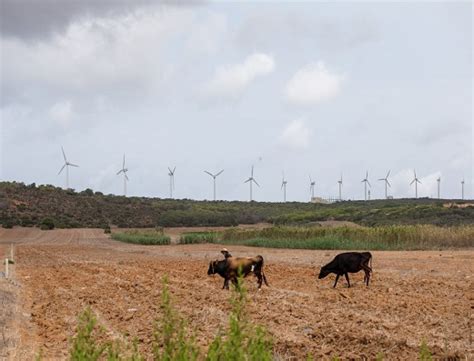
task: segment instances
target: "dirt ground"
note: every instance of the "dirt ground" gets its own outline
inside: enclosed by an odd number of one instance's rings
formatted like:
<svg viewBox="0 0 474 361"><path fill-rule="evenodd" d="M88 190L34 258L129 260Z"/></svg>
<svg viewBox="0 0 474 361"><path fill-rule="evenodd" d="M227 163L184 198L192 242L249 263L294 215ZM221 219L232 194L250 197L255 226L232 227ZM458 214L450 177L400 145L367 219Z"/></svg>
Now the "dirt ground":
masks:
<svg viewBox="0 0 474 361"><path fill-rule="evenodd" d="M274 337L277 360L301 360L310 352L318 359L327 359L335 355L345 359L374 359L379 352L387 359L413 360L417 358L420 344L424 339L434 354L440 357L457 356L463 359L474 359L472 332L474 317L474 250L406 252L372 252L374 273L370 287L363 286L363 273L351 276L353 287L347 288L344 279L333 289L334 275L320 281L314 276L321 265L331 260L338 251L284 250L227 246L234 255L242 256L263 255L265 259L265 272L270 285L257 292L255 278L245 279L249 292L248 314L253 321L264 325ZM0 324L4 334L0 336L0 360L31 360L40 349L45 360L67 359L70 338L74 335L78 315L88 304L112 337L137 336L141 350L150 351L153 321L159 309L162 276L167 275L173 302L195 331L200 345L205 346L213 339L219 327L227 325L230 291L221 290L222 278L206 276L209 261L218 258L221 246L212 244L195 245L141 246L121 243L111 240L100 230L85 229L42 231L36 229L17 228L10 230L0 229L0 257L9 252L10 243L14 245L15 263L12 267L13 277L9 280L0 277L0 301L2 305Z"/></svg>

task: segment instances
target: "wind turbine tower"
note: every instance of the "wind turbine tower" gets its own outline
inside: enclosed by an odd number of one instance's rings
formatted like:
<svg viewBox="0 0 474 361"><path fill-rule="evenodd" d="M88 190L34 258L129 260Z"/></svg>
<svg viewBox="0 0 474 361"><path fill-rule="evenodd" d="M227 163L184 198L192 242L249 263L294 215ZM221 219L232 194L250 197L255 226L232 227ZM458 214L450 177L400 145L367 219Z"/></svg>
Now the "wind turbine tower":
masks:
<svg viewBox="0 0 474 361"><path fill-rule="evenodd" d="M418 198L417 187L418 182L420 185L421 183L421 181L417 178L416 171L415 169L414 171L414 178L410 184L411 186L414 182L415 184L415 198Z"/></svg>
<svg viewBox="0 0 474 361"><path fill-rule="evenodd" d="M285 178L284 172L283 174L281 186L281 189L283 189L283 201L286 202L286 192L287 180Z"/></svg>
<svg viewBox="0 0 474 361"><path fill-rule="evenodd" d="M385 178L381 178L377 180L382 181L384 181L385 185L385 198L388 199L388 188L386 187L391 187L391 185L389 181L388 182L388 178L390 174L391 170L389 170Z"/></svg>
<svg viewBox="0 0 474 361"><path fill-rule="evenodd" d="M64 164L63 165L58 173L58 176L66 167L66 189L69 189L69 168L70 166L75 167L79 167L78 165L70 163L67 158L64 150L62 146L61 147L61 148L64 160Z"/></svg>
<svg viewBox="0 0 474 361"><path fill-rule="evenodd" d="M342 189L343 181L342 172L339 181L338 179L339 195L339 201L342 201Z"/></svg>
<svg viewBox="0 0 474 361"><path fill-rule="evenodd" d="M124 191L124 196L126 196L127 192L127 181L129 180L127 174L128 170L125 166L125 153L123 156L123 161L122 168L117 172L117 176L118 175L122 173L123 173Z"/></svg>
<svg viewBox="0 0 474 361"><path fill-rule="evenodd" d="M367 202L367 186L368 184L370 188L371 186L371 185L368 179L368 171L366 171L366 177L360 182L364 183L364 198Z"/></svg>
<svg viewBox="0 0 474 361"><path fill-rule="evenodd" d="M439 200L440 198L440 189L441 177L438 177L437 180L437 196Z"/></svg>
<svg viewBox="0 0 474 361"><path fill-rule="evenodd" d="M462 190L462 198L460 199L464 200L464 186L465 182L464 177L461 182Z"/></svg>
<svg viewBox="0 0 474 361"><path fill-rule="evenodd" d="M315 184L316 182L312 180L311 176L309 176L310 181L310 185L311 201L314 197Z"/></svg>
<svg viewBox="0 0 474 361"><path fill-rule="evenodd" d="M210 173L210 172L205 170L204 172L211 176L213 179L213 200L216 201L216 178L225 170L222 170L215 174Z"/></svg>
<svg viewBox="0 0 474 361"><path fill-rule="evenodd" d="M255 183L259 188L259 185L255 179L253 175L254 173L254 167L252 164L251 170L251 174L249 178L245 181L243 182L245 183L249 183L250 189L250 201L252 201L252 183Z"/></svg>
<svg viewBox="0 0 474 361"><path fill-rule="evenodd" d="M173 198L173 191L175 187L174 176L174 172L175 174L176 167L174 167L172 171L170 167L168 167L169 173L168 172L169 179L170 197L171 198Z"/></svg>

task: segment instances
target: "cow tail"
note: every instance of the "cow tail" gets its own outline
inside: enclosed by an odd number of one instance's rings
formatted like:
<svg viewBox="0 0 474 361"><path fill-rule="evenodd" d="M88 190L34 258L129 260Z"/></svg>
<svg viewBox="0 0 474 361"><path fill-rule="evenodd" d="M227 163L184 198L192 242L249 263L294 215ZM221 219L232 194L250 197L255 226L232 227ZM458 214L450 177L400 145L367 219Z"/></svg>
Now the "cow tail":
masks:
<svg viewBox="0 0 474 361"><path fill-rule="evenodd" d="M371 255L369 259L370 265L370 269L373 270L372 267L372 257Z"/></svg>

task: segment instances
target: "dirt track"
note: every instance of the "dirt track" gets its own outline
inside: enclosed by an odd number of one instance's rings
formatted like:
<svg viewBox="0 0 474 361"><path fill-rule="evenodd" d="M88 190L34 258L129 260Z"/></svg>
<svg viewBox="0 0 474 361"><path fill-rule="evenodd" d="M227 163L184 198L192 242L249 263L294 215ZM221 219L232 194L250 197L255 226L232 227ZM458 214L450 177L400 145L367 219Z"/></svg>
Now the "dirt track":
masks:
<svg viewBox="0 0 474 361"><path fill-rule="evenodd" d="M416 359L422 338L426 341L436 356L456 355L466 359L474 358L472 339L474 294L474 250L415 252L374 252L374 275L369 289L362 285L363 273L352 276L353 288L347 289L343 280L336 290L332 289L333 276L318 282L315 278L316 269L335 255L337 251L279 250L242 247L231 247L234 255L264 255L266 263L265 271L271 287L255 291L255 279L247 278L250 300L248 308L251 319L266 326L273 336L277 352L282 359L302 359L309 351L319 359L337 355L345 358L374 358L381 351L387 359ZM207 346L219 327L226 324L230 307L228 302L229 292L221 290L222 278L206 276L208 261L219 257L219 245L136 246L112 241L100 230L58 230L45 232L34 229L0 230L0 257L11 242L15 245L16 260L14 285L0 278L0 295L6 296L3 310L17 310L0 314L0 321L10 326L10 347L0 348L0 358L16 360L30 359L41 348L45 359L67 359L68 339L73 335L78 313L89 305L113 337L128 334L138 336L142 350L149 350L152 322L158 309L162 277L167 273L174 303L195 330L200 344Z"/></svg>

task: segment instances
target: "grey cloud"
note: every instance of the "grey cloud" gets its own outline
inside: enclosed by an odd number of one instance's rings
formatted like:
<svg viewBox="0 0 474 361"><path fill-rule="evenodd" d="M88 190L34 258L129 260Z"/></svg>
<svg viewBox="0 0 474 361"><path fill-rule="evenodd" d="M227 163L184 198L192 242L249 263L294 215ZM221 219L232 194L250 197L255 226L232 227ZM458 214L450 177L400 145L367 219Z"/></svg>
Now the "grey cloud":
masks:
<svg viewBox="0 0 474 361"><path fill-rule="evenodd" d="M105 0L2 0L0 3L1 16L0 29L1 36L20 38L26 40L35 40L50 36L53 33L62 31L71 21L84 16L106 16L126 13L133 10L141 7L155 5L180 6L195 5L202 4L204 1L196 0L167 0L163 1L149 0L119 0L115 1Z"/></svg>

